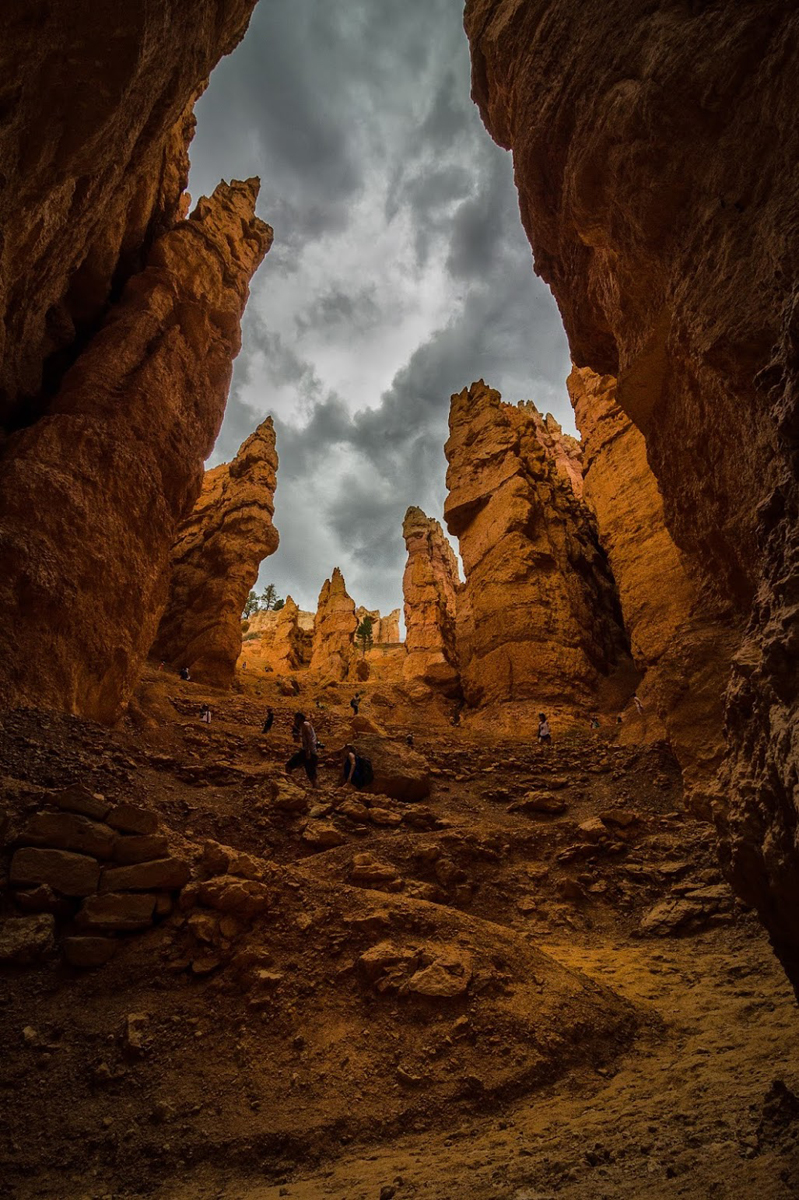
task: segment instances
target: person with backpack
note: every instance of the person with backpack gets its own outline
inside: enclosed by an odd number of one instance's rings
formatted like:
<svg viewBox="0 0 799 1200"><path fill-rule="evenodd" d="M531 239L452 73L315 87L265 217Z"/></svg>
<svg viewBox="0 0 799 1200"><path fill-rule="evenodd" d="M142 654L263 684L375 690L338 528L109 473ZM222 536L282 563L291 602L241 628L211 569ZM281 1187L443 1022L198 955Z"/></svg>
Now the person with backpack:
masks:
<svg viewBox="0 0 799 1200"><path fill-rule="evenodd" d="M352 708L354 716L358 716L361 698L361 693L356 693L350 701L350 707Z"/></svg>
<svg viewBox="0 0 799 1200"><path fill-rule="evenodd" d="M344 758L342 766L342 776L340 786L344 787L349 783L359 791L370 784L374 778L371 761L364 756L358 754L355 747L351 744L344 746Z"/></svg>
<svg viewBox="0 0 799 1200"><path fill-rule="evenodd" d="M551 745L552 740L550 727L545 713L539 713L538 738L539 744Z"/></svg>
<svg viewBox="0 0 799 1200"><path fill-rule="evenodd" d="M202 704L200 711L200 717L201 721L207 724L211 724L211 711L208 704Z"/></svg>
<svg viewBox="0 0 799 1200"><path fill-rule="evenodd" d="M188 667L184 666L180 671L179 675L182 681L190 681L190 673Z"/></svg>
<svg viewBox="0 0 799 1200"><path fill-rule="evenodd" d="M296 730L301 744L299 749L288 761L285 768L288 775L299 766L303 766L312 787L316 789L317 783L318 759L318 743L316 733L311 722L303 712L297 712L294 719L293 734Z"/></svg>
<svg viewBox="0 0 799 1200"><path fill-rule="evenodd" d="M266 717L262 729L262 734L268 734L273 726L274 720L274 713L272 708L268 706Z"/></svg>

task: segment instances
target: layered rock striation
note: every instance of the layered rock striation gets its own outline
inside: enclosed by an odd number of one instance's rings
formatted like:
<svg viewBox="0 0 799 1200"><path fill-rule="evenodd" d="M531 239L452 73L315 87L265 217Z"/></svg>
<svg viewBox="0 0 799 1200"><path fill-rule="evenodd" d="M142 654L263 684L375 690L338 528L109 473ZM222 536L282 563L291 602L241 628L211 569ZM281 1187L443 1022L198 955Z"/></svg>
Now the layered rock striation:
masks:
<svg viewBox="0 0 799 1200"><path fill-rule="evenodd" d="M273 523L275 490L278 462L272 417L268 417L245 441L232 461L205 472L201 493L190 516L181 524L170 558L171 576L169 597L151 653L178 668L188 666L194 680L220 687L230 686L242 645L241 614L249 592L256 580L262 560L276 551L280 539Z"/></svg>
<svg viewBox="0 0 799 1200"><path fill-rule="evenodd" d="M519 699L573 706L592 702L601 676L608 675L627 653L615 586L589 510L576 496L538 435L538 424L528 407L504 404L499 394L481 381L451 398L450 436L445 448L448 463L445 517L450 532L458 537L466 580L458 620L458 657L465 700L472 706Z"/></svg>
<svg viewBox="0 0 799 1200"><path fill-rule="evenodd" d="M495 140L512 151L523 219L538 271L552 287L563 315L575 363L618 378L617 403L644 435L649 461L663 496L666 526L729 628L748 620L746 636L734 658L727 703L727 760L722 784L729 810L721 825L729 876L741 896L756 905L795 986L799 987L799 855L795 842L799 705L798 585L799 571L799 341L797 314L799 243L796 104L799 14L779 0L754 5L659 5L633 0L600 9L562 0L543 6L531 0L467 0L465 22L472 52L474 97Z"/></svg>
<svg viewBox="0 0 799 1200"><path fill-rule="evenodd" d="M347 592L345 582L340 569L336 566L330 579L325 581L320 592L315 621L310 669L329 679L342 680L347 677L353 652L353 640L358 624L354 602Z"/></svg>
<svg viewBox="0 0 799 1200"><path fill-rule="evenodd" d="M283 607L279 611L258 612L249 619L240 658L241 664L253 665L280 674L289 674L308 665L311 657L314 620L314 615L299 609L292 597L288 596Z"/></svg>
<svg viewBox="0 0 799 1200"><path fill-rule="evenodd" d="M196 501L203 478L203 463L212 448L224 411L234 357L240 348L240 320L247 299L249 280L271 244L272 230L254 215L258 180L220 184L211 198L201 200L191 216L153 242L145 269L131 278L99 331L67 373L45 417L7 437L0 463L0 702L60 709L102 721L115 720L134 686L167 598L169 554L179 524Z"/></svg>
<svg viewBox="0 0 799 1200"><path fill-rule="evenodd" d="M403 578L403 590L407 656L403 665L403 676L411 694L423 696L435 691L456 697L460 690L456 639L457 601L459 582L457 559L438 521L428 517L420 508L413 506L407 510L403 524L403 535L408 556Z"/></svg>

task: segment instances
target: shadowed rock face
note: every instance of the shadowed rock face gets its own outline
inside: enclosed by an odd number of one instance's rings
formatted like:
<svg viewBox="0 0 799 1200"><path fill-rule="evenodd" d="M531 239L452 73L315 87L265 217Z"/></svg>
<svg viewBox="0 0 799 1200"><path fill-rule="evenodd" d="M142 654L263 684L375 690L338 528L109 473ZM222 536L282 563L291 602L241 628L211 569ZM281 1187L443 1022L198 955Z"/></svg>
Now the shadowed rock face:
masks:
<svg viewBox="0 0 799 1200"><path fill-rule="evenodd" d="M576 496L538 436L537 423L527 406L504 405L499 394L480 382L452 397L449 439L445 448L448 463L445 517L450 532L458 537L466 580L459 602L458 656L465 698L470 705L515 700L580 704L593 698L599 677L610 672L624 652L625 642L614 584L589 511Z"/></svg>
<svg viewBox="0 0 799 1200"><path fill-rule="evenodd" d="M457 661L456 634L457 595L459 584L457 560L451 546L445 537L438 521L426 516L420 508L413 506L407 510L403 525L403 534L408 554L403 581L407 657L403 665L403 676L412 692L420 686L423 694L432 689L448 695L457 695L460 689Z"/></svg>
<svg viewBox="0 0 799 1200"><path fill-rule="evenodd" d="M691 574L689 561L679 552L665 526L662 500L656 479L648 465L644 438L616 402L616 380L610 376L598 376L588 368L574 368L566 383L583 441L585 499L596 515L600 539L606 551L617 585L635 664L646 674L636 690L644 705L647 733L652 737L667 735L682 768L687 804L707 817L716 796L715 778L723 752L723 696L736 630L704 599ZM629 736L640 739L643 732L637 717ZM664 724L651 722L656 713Z"/></svg>
<svg viewBox="0 0 799 1200"><path fill-rule="evenodd" d="M276 551L280 539L273 523L275 486L278 461L272 417L267 418L242 445L234 459L205 473L201 494L190 516L183 522L172 550L170 593L152 653L177 667L188 666L194 680L220 687L230 686L242 645L241 614L248 595L257 578L261 561Z"/></svg>
<svg viewBox="0 0 799 1200"><path fill-rule="evenodd" d="M310 669L332 679L343 680L347 675L353 653L353 639L358 624L354 602L347 592L343 576L339 568L335 568L331 578L325 581L320 592L314 626L313 646Z"/></svg>
<svg viewBox="0 0 799 1200"><path fill-rule="evenodd" d="M14 429L44 413L64 373L102 321L109 304L116 301L128 277L142 269L153 242L185 214L188 200L182 197L188 174L187 145L194 131L193 103L215 64L235 47L246 29L255 0L126 0L125 4L76 5L66 0L33 6L25 0L4 4L0 70L5 95L14 99L4 110L0 173L0 425Z"/></svg>
<svg viewBox="0 0 799 1200"><path fill-rule="evenodd" d="M561 308L576 364L618 377L618 403L645 436L648 459L661 489L667 526L677 546L688 555L703 589L750 623L727 690L727 759L723 779L729 825L722 823L729 875L740 895L756 905L795 986L799 986L799 852L796 847L799 554L799 338L797 316L799 241L796 180L799 13L779 0L739 5L677 5L628 0L599 8L570 1L467 0L465 22L472 49L473 93L493 138L513 152L522 215L539 273L550 283Z"/></svg>
<svg viewBox="0 0 799 1200"><path fill-rule="evenodd" d="M128 697L153 638L167 597L169 553L179 522L195 502L203 478L203 462L214 444L226 403L232 360L240 348L240 320L248 294L248 281L271 244L272 230L253 215L258 182L220 184L211 198L201 200L191 217L154 242L144 271L132 277L102 327L67 375L45 418L10 436L3 447L0 481L0 702L59 709L104 721L114 720Z"/></svg>

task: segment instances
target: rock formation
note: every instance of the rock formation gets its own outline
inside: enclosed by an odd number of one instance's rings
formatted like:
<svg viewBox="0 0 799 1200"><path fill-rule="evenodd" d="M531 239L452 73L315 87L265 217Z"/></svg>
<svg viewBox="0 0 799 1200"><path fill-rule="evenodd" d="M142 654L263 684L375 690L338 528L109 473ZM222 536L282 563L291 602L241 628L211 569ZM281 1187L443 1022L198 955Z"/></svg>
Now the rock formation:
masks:
<svg viewBox="0 0 799 1200"><path fill-rule="evenodd" d="M457 594L459 583L457 559L437 520L427 517L419 507L409 507L402 527L408 557L403 578L407 655L403 667L404 678L412 695L429 693L430 689L456 696L461 689L457 663L456 632Z"/></svg>
<svg viewBox="0 0 799 1200"><path fill-rule="evenodd" d="M10 430L29 424L45 411L63 375L98 327L130 276L142 270L152 243L184 215L188 160L186 148L194 130L193 103L218 60L233 49L244 34L255 0L198 0L190 6L175 0L77 8L66 0L58 0L34 12L23 0L5 5L0 66L4 89L13 100L5 115L0 160L0 388L0 424Z"/></svg>
<svg viewBox="0 0 799 1200"><path fill-rule="evenodd" d="M458 536L465 575L466 615L459 622L461 636L458 652L464 695L470 705L512 700L534 700L539 703L583 704L593 699L599 676L609 674L626 650L616 592L589 510L580 502L538 436L537 424L529 409L502 403L499 393L480 382L452 397L449 439L444 449L449 463L445 517L450 532Z"/></svg>
<svg viewBox="0 0 799 1200"><path fill-rule="evenodd" d="M200 489L204 464L222 420L234 357L240 348L240 320L248 294L248 281L271 244L272 230L254 216L257 180L220 184L210 199L202 199L191 216L154 242L144 270L132 277L102 327L67 373L44 418L10 435L3 446L0 491L0 701L56 708L104 721L114 720L130 692L154 636L167 593L169 552L180 520L190 511Z"/></svg>
<svg viewBox="0 0 799 1200"><path fill-rule="evenodd" d="M576 364L618 378L617 401L645 437L648 459L662 492L667 529L688 557L705 593L729 609L724 622L750 621L728 687L727 756L723 785L729 804L728 823L721 826L731 881L745 899L756 905L795 987L799 986L799 851L795 843L799 690L796 582L799 572L797 254L796 121L797 13L779 0L744 6L690 5L666 7L636 0L600 9L557 0L544 9L530 0L468 0L464 19L472 50L474 96L494 140L512 150L522 215L539 272L555 291Z"/></svg>
<svg viewBox="0 0 799 1200"><path fill-rule="evenodd" d="M559 474L569 482L576 496L583 497L583 454L580 441L572 436L563 433L560 423L549 413L544 416L538 411L533 402L520 402L520 407L529 413L534 423L538 439L552 459Z"/></svg>
<svg viewBox="0 0 799 1200"><path fill-rule="evenodd" d="M282 609L255 613L247 622L248 627L241 653L241 661L253 666L283 674L288 674L308 665L311 658L314 616L299 609L292 597L288 596Z"/></svg>
<svg viewBox="0 0 799 1200"><path fill-rule="evenodd" d="M312 657L309 665L311 670L331 679L343 680L347 676L353 651L353 639L358 624L353 601L347 593L343 575L337 566L331 578L325 581L320 592L314 628Z"/></svg>
<svg viewBox="0 0 799 1200"><path fill-rule="evenodd" d="M230 685L242 644L241 614L248 595L257 578L261 561L276 551L279 539L273 524L273 500L278 462L272 418L268 417L245 441L232 461L205 472L201 494L190 516L182 524L172 549L170 593L152 653L176 667L188 666L194 680L222 687Z"/></svg>
<svg viewBox="0 0 799 1200"><path fill-rule="evenodd" d="M697 810L709 815L715 777L723 751L723 695L731 651L730 632L704 600L690 572L690 564L677 548L665 526L662 497L647 460L644 438L616 402L616 379L597 375L588 368L573 368L567 384L583 446L585 499L596 515L600 537L615 578L635 663L646 674L637 690L647 712L658 713L683 771L687 800Z"/></svg>
<svg viewBox="0 0 799 1200"><path fill-rule="evenodd" d="M356 609L356 618L359 624L365 617L369 617L372 622L374 646L396 644L400 642L399 629L399 622L400 610L396 609L383 618L378 610L369 610L361 606Z"/></svg>

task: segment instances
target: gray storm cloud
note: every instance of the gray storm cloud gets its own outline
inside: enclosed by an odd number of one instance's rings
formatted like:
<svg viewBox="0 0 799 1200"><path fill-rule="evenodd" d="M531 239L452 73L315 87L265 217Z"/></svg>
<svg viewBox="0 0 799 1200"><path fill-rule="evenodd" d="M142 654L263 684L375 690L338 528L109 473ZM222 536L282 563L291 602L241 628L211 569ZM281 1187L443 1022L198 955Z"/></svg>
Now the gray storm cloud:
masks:
<svg viewBox="0 0 799 1200"><path fill-rule="evenodd" d="M197 109L198 129L192 149L191 189L196 196L211 191L220 178L261 176L260 215L275 227L275 244L253 283L227 414L211 463L229 458L266 413L274 414L280 460L275 520L281 535L281 549L262 566L261 578L312 609L323 580L338 564L356 601L385 611L400 604L404 549L400 523L410 503L441 519L445 488L444 453L450 395L482 376L512 401L530 398L573 428L564 382L569 366L565 335L551 294L534 275L529 247L521 226L510 158L491 142L470 99L470 65L458 0L350 0L345 7L320 0L260 0L243 45L219 65Z"/></svg>

